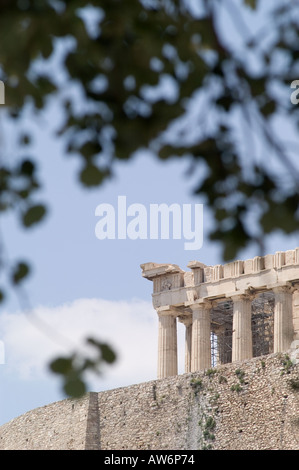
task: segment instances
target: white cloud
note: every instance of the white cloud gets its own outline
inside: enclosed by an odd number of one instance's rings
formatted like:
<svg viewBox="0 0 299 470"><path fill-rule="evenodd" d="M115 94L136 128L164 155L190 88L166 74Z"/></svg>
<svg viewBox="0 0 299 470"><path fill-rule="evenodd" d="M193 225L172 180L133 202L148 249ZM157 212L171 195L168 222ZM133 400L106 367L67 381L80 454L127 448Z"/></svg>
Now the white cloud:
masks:
<svg viewBox="0 0 299 470"><path fill-rule="evenodd" d="M100 299L79 299L70 303L54 307L38 307L33 312L25 314L21 312L11 313L1 313L0 318L0 338L3 342L5 347L5 365L6 373L13 375L19 380L34 381L49 379L49 374L47 367L49 361L61 354L67 354L83 345L86 337L90 336L110 344L116 352L118 358L115 364L108 366L100 377L88 377L88 382L92 391L116 388L155 379L157 370L157 346L158 326L157 315L150 302L136 299L129 301L111 301ZM184 341L180 338L182 333L179 328L179 343ZM184 361L182 356L180 362ZM50 378L54 378L52 373Z"/></svg>
<svg viewBox="0 0 299 470"><path fill-rule="evenodd" d="M9 372L18 375L21 379L26 380L43 378L49 361L60 354L67 354L83 344L86 337L90 336L109 343L117 353L118 361L107 369L104 375L98 383L115 386L154 379L156 374L157 334L157 317L151 303L140 300L124 301L110 301L99 299L80 299L73 302L56 307L38 307L31 313L1 313L0 318L0 338L5 345L6 368Z"/></svg>
<svg viewBox="0 0 299 470"><path fill-rule="evenodd" d="M29 410L65 398L61 391L61 380L48 371L48 364L54 358L62 354L67 354L81 347L86 337L90 336L109 343L117 353L118 359L115 364L108 366L100 378L94 375L86 377L90 391L108 390L156 379L157 365L158 318L150 302L136 299L120 301L109 301L101 299L80 299L54 308L42 306L27 314L22 312L8 313L4 312L0 314L0 342L5 348L5 363L0 368L1 385L0 390L0 398L7 406L0 408L0 425ZM184 327L179 322L178 326L179 370L183 371L184 353ZM63 339L64 347L53 341L52 336L57 340L68 337L68 342ZM36 319L40 320L42 324L36 325Z"/></svg>

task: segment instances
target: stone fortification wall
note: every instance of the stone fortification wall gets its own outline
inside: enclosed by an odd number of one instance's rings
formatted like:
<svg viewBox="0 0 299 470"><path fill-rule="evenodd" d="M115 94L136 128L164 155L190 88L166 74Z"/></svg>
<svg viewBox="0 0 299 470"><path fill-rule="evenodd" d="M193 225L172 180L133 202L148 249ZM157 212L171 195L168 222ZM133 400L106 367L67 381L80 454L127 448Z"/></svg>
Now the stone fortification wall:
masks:
<svg viewBox="0 0 299 470"><path fill-rule="evenodd" d="M63 450L76 449L80 450L86 448L86 425L89 409L89 396L86 396L79 400L64 400L57 402L32 410L0 427L0 450L4 449L31 450L49 449L52 450L59 449Z"/></svg>
<svg viewBox="0 0 299 470"><path fill-rule="evenodd" d="M102 449L170 449L174 450L189 449L193 450L200 449L299 449L299 365L292 365L287 355L277 354L253 359L240 363L229 364L197 373L186 374L108 392L104 392L99 395L100 423L100 441Z"/></svg>
<svg viewBox="0 0 299 470"><path fill-rule="evenodd" d="M162 449L178 450L217 449L233 450L242 449L299 449L299 365L292 362L286 353L279 353L256 358L240 363L231 363L203 371L185 374L113 390L89 394L79 401L65 400L32 411L0 427L0 449L103 449L107 450Z"/></svg>

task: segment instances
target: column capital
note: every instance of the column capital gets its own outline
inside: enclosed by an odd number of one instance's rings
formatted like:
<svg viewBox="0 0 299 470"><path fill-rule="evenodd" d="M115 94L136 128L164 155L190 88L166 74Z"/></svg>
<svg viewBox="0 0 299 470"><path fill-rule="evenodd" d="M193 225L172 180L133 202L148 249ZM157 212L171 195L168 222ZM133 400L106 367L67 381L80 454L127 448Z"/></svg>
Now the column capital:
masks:
<svg viewBox="0 0 299 470"><path fill-rule="evenodd" d="M252 291L248 290L243 290L245 291L237 291L226 296L226 297L234 302L235 301L246 300L251 301L255 298L255 294Z"/></svg>
<svg viewBox="0 0 299 470"><path fill-rule="evenodd" d="M188 315L186 315L178 317L179 322L184 324L186 327L192 325L192 315L191 313Z"/></svg>
<svg viewBox="0 0 299 470"><path fill-rule="evenodd" d="M192 309L190 310L195 311L201 309L206 309L208 310L212 308L213 306L213 304L211 300L205 300L201 299L201 300L190 303L188 303L188 306Z"/></svg>
<svg viewBox="0 0 299 470"><path fill-rule="evenodd" d="M168 305L169 306L163 306L156 308L156 311L159 317L162 316L169 316L178 317L181 313L176 307Z"/></svg>
<svg viewBox="0 0 299 470"><path fill-rule="evenodd" d="M288 293L292 294L296 289L297 288L290 283L285 283L287 284L275 284L267 287L275 293Z"/></svg>

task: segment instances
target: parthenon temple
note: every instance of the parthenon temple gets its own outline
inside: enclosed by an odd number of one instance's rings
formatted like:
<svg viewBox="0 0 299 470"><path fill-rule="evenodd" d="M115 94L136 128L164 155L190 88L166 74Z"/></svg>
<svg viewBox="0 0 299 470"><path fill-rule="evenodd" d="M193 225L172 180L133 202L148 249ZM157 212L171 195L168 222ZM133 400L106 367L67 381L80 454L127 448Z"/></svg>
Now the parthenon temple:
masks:
<svg viewBox="0 0 299 470"><path fill-rule="evenodd" d="M185 325L185 372L191 372L230 362L240 361L267 354L287 351L294 340L299 340L299 248L296 249L257 257L243 261L239 260L222 265L209 266L197 261L191 261L188 265L189 271L185 271L175 264L159 264L150 262L141 265L142 275L153 282L152 301L158 315L158 379L178 374L177 339L177 320Z"/></svg>

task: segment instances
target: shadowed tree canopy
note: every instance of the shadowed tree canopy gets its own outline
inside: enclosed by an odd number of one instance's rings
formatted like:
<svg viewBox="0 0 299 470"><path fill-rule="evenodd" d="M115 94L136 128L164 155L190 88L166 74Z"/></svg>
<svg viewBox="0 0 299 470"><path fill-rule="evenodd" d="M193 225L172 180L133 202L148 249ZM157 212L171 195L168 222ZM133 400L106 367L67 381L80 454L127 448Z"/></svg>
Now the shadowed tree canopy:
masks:
<svg viewBox="0 0 299 470"><path fill-rule="evenodd" d="M116 160L129 160L135 152L143 148L150 149L162 160L187 157L191 162L190 171L199 175L194 193L204 199L213 216L214 224L209 237L222 243L224 260L233 260L239 251L254 242L262 252L264 236L279 230L290 235L298 230L298 204L299 166L296 154L298 147L299 106L296 97L296 80L299 76L299 2L255 0L106 0L91 1L37 0L0 1L0 78L5 84L6 119L20 121L28 106L36 114L46 109L49 98L55 99L63 112L63 121L56 133L65 142L65 151L81 161L80 181L83 186L96 187L113 175L113 166ZM36 193L39 187L36 165L30 154L30 135L21 133L20 140L25 156L12 164L3 161L0 172L0 211L15 211L25 228L44 220L46 206L38 201ZM13 285L19 284L29 272L29 266L23 260L14 266L10 276ZM65 91L74 84L84 105L80 110L75 96ZM70 362L54 363L58 373L71 369ZM113 362L106 349L103 356ZM95 342L100 351L105 346Z"/></svg>

